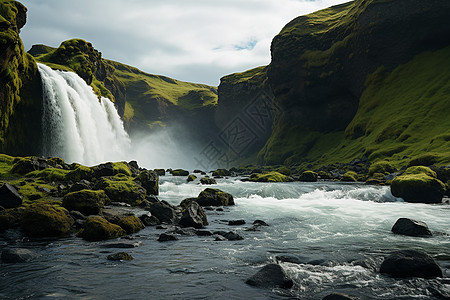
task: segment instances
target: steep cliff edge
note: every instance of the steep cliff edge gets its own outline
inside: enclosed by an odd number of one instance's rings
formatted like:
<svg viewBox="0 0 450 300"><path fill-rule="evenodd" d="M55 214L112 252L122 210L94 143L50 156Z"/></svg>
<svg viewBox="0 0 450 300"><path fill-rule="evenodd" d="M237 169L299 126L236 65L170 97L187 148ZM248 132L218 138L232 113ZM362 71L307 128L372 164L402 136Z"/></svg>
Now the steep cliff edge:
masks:
<svg viewBox="0 0 450 300"><path fill-rule="evenodd" d="M20 30L26 23L26 14L27 10L23 5L18 2L9 0L2 0L0 3L0 151L18 155L22 155L39 152L40 144L42 93L41 82L36 63L32 56L27 54L24 50L23 44L19 36Z"/></svg>
<svg viewBox="0 0 450 300"><path fill-rule="evenodd" d="M274 102L281 112L276 116L271 137L259 154L259 161L266 164L313 162L317 164L349 160L365 155L372 159L389 157L395 160L429 151L440 152L441 162L450 162L450 157L442 152L446 134L450 129L446 121L439 121L448 110L449 96L445 79L448 75L448 71L438 66L448 64L446 47L450 45L450 2L443 0L422 1L402 0L377 0L365 1L357 0L294 19L272 41L272 61L268 69L268 80L274 94ZM439 147L432 147L440 143Z"/></svg>

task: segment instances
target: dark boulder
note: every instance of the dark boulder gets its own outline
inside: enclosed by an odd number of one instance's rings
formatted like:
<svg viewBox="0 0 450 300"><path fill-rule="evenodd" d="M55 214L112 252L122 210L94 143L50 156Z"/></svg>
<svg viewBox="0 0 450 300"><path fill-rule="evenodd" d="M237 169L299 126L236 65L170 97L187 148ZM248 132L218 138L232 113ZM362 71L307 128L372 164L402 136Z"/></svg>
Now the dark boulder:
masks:
<svg viewBox="0 0 450 300"><path fill-rule="evenodd" d="M112 254L107 256L107 259L110 260L117 261L121 261L125 260L129 261L133 260L133 257L129 254L125 252L120 252L118 253Z"/></svg>
<svg viewBox="0 0 450 300"><path fill-rule="evenodd" d="M218 189L206 188L206 189L202 191L199 195L196 200L200 205L201 206L227 206L234 205L234 200L232 195L228 193L222 191Z"/></svg>
<svg viewBox="0 0 450 300"><path fill-rule="evenodd" d="M160 242L175 241L179 239L175 236L175 235L163 233L159 235L158 241Z"/></svg>
<svg viewBox="0 0 450 300"><path fill-rule="evenodd" d="M65 195L63 199L62 206L70 211L75 210L80 212L85 215L94 215L99 213L106 203L110 201L108 197L103 190L94 191L92 190L79 190L81 191L72 192Z"/></svg>
<svg viewBox="0 0 450 300"><path fill-rule="evenodd" d="M113 224L109 222L105 219L99 216L92 216L87 219L85 223L85 227L78 233L79 236L88 241L99 241L103 240L114 239L126 235L126 232L120 226Z"/></svg>
<svg viewBox="0 0 450 300"><path fill-rule="evenodd" d="M322 300L355 300L358 298L351 297L351 296L339 293L333 293L323 298Z"/></svg>
<svg viewBox="0 0 450 300"><path fill-rule="evenodd" d="M276 264L269 264L265 266L254 275L245 282L249 285L258 287L263 288L283 288L288 289L293 286L293 280L287 276L287 275L280 265Z"/></svg>
<svg viewBox="0 0 450 300"><path fill-rule="evenodd" d="M318 179L318 174L312 171L304 171L299 178L299 181L308 182L316 182Z"/></svg>
<svg viewBox="0 0 450 300"><path fill-rule="evenodd" d="M23 208L19 207L20 208L8 209L0 211L0 232L2 232L8 229L17 227L22 217Z"/></svg>
<svg viewBox="0 0 450 300"><path fill-rule="evenodd" d="M139 218L144 225L147 226L155 226L159 224L161 224L160 223L159 219L154 216L150 214L144 214L139 217Z"/></svg>
<svg viewBox="0 0 450 300"><path fill-rule="evenodd" d="M205 177L200 179L200 183L204 185L208 185L217 184L217 181L213 178L207 177Z"/></svg>
<svg viewBox="0 0 450 300"><path fill-rule="evenodd" d="M228 225L231 226L235 226L244 225L246 224L245 220L230 220L229 222L228 220Z"/></svg>
<svg viewBox="0 0 450 300"><path fill-rule="evenodd" d="M182 217L181 218L179 222L180 225L184 227L193 227L198 229L208 225L207 217L206 216L203 210L197 202L193 201L188 204L188 205L183 211Z"/></svg>
<svg viewBox="0 0 450 300"><path fill-rule="evenodd" d="M432 234L428 228L427 224L423 222L410 219L406 218L399 218L393 226L391 231L395 234L405 235L410 236L431 236Z"/></svg>
<svg viewBox="0 0 450 300"><path fill-rule="evenodd" d="M262 220L255 220L253 223L253 225L262 226L269 226L269 224Z"/></svg>
<svg viewBox="0 0 450 300"><path fill-rule="evenodd" d="M92 185L89 181L83 179L78 182L77 182L71 186L70 187L68 191L70 194L70 192L74 192L86 189L91 189Z"/></svg>
<svg viewBox="0 0 450 300"><path fill-rule="evenodd" d="M109 162L107 163L101 164L93 168L94 176L95 177L97 178L107 176L113 176L117 174L117 173L114 169L113 163Z"/></svg>
<svg viewBox="0 0 450 300"><path fill-rule="evenodd" d="M154 170L158 176L165 176L166 172L164 169L154 169Z"/></svg>
<svg viewBox="0 0 450 300"><path fill-rule="evenodd" d="M226 239L230 241L243 240L244 238L237 233L232 231L231 231L229 232L228 232L223 235Z"/></svg>
<svg viewBox="0 0 450 300"><path fill-rule="evenodd" d="M131 234L136 233L143 229L145 227L144 226L139 218L135 215L129 215L131 216L127 216L120 219L117 225L118 225L123 229L125 230L127 234Z"/></svg>
<svg viewBox="0 0 450 300"><path fill-rule="evenodd" d="M391 191L394 196L403 198L406 202L419 203L441 203L446 189L444 184L439 180L424 173L417 174L409 174L396 177L391 184Z"/></svg>
<svg viewBox="0 0 450 300"><path fill-rule="evenodd" d="M216 177L216 176L218 177L231 176L231 172L225 169L217 169L217 170L212 172L212 176Z"/></svg>
<svg viewBox="0 0 450 300"><path fill-rule="evenodd" d="M135 181L139 182L142 187L147 191L147 194L154 195L158 195L159 193L159 175L154 171L145 170L145 171L140 172L138 176L135 179Z"/></svg>
<svg viewBox="0 0 450 300"><path fill-rule="evenodd" d="M191 182L195 181L196 178L197 180L197 176L196 176L192 174L188 176L187 181L187 182Z"/></svg>
<svg viewBox="0 0 450 300"><path fill-rule="evenodd" d="M3 250L1 254L1 258L4 263L22 263L30 261L37 257L38 255L32 251L27 249L21 248L16 248L12 249L8 248Z"/></svg>
<svg viewBox="0 0 450 300"><path fill-rule="evenodd" d="M277 262L287 262L296 264L300 264L305 263L298 256L291 254L279 254L275 256L276 263Z"/></svg>
<svg viewBox="0 0 450 300"><path fill-rule="evenodd" d="M150 206L149 210L151 214L157 218L161 223L174 224L177 216L175 208L170 205L166 203L161 201L161 202L154 203Z"/></svg>
<svg viewBox="0 0 450 300"><path fill-rule="evenodd" d="M424 278L429 278L442 277L443 273L441 269L434 259L425 252L416 250L401 250L393 253L382 261L380 269L380 273L385 273L394 277L399 278L417 277Z"/></svg>
<svg viewBox="0 0 450 300"><path fill-rule="evenodd" d="M0 205L4 208L14 208L20 206L22 203L23 198L13 186L7 183L4 183L0 189Z"/></svg>
<svg viewBox="0 0 450 300"><path fill-rule="evenodd" d="M173 176L187 176L189 175L189 171L181 169L175 169L177 170L172 170L171 173Z"/></svg>

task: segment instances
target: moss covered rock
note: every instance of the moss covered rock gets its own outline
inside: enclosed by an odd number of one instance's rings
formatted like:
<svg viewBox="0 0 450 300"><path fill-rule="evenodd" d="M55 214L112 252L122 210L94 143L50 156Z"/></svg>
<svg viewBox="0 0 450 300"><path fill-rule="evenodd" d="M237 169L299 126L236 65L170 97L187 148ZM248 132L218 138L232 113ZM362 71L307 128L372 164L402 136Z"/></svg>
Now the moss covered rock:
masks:
<svg viewBox="0 0 450 300"><path fill-rule="evenodd" d="M194 179L198 179L196 178L198 177L192 174L190 174L187 179L186 181L188 182L192 182L196 180Z"/></svg>
<svg viewBox="0 0 450 300"><path fill-rule="evenodd" d="M418 174L404 175L397 177L392 181L391 186L391 191L394 196L402 198L407 202L420 203L441 203L444 194L446 189L444 184L439 180L426 174L420 173Z"/></svg>
<svg viewBox="0 0 450 300"><path fill-rule="evenodd" d="M346 182L356 182L358 177L357 173L352 171L351 171L344 173L341 179L341 181Z"/></svg>
<svg viewBox="0 0 450 300"><path fill-rule="evenodd" d="M23 208L14 208L10 209L7 209L0 211L0 232L3 232L4 230L17 227L21 218L23 210Z"/></svg>
<svg viewBox="0 0 450 300"><path fill-rule="evenodd" d="M87 180L91 180L94 175L94 173L93 168L84 166L79 164L72 164L71 167L72 170L67 173L66 178L68 180L74 181Z"/></svg>
<svg viewBox="0 0 450 300"><path fill-rule="evenodd" d="M223 169L218 169L212 172L212 176L222 177L227 176L231 176L231 172L229 170Z"/></svg>
<svg viewBox="0 0 450 300"><path fill-rule="evenodd" d="M249 178L250 181L257 182L291 182L294 180L289 176L287 176L277 172L268 172L266 173L256 173L252 174Z"/></svg>
<svg viewBox="0 0 450 300"><path fill-rule="evenodd" d="M373 163L369 168L369 176L371 176L376 173L381 173L385 175L395 172L396 172L396 169L390 162L386 161L380 161Z"/></svg>
<svg viewBox="0 0 450 300"><path fill-rule="evenodd" d="M120 252L118 253L112 254L107 256L108 261L109 260L118 261L125 261L123 260L129 261L133 260L133 257L129 254L125 252Z"/></svg>
<svg viewBox="0 0 450 300"><path fill-rule="evenodd" d="M141 203L145 198L146 194L146 190L141 186L134 181L133 181L131 177L123 175L117 175L113 177L104 177L99 180L96 185L96 189L103 189L112 202L124 202L133 205L137 205Z"/></svg>
<svg viewBox="0 0 450 300"><path fill-rule="evenodd" d="M200 183L204 185L208 185L217 184L216 180L213 178L208 177L204 177L200 179Z"/></svg>
<svg viewBox="0 0 450 300"><path fill-rule="evenodd" d="M316 182L318 178L318 174L316 172L310 171L304 171L299 178L299 181L310 182Z"/></svg>
<svg viewBox="0 0 450 300"><path fill-rule="evenodd" d="M403 174L404 175L411 175L420 174L424 174L433 178L437 178L437 176L436 172L435 172L429 168L424 166L415 166L407 168Z"/></svg>
<svg viewBox="0 0 450 300"><path fill-rule="evenodd" d="M203 190L195 200L200 206L230 206L235 204L234 201L233 196L230 194L222 191L218 189L206 188L207 189Z"/></svg>
<svg viewBox="0 0 450 300"><path fill-rule="evenodd" d="M140 172L138 176L135 179L146 191L148 195L158 195L159 193L159 175L154 171L149 170L145 170L145 171Z"/></svg>
<svg viewBox="0 0 450 300"><path fill-rule="evenodd" d="M84 190L77 191L66 194L63 199L62 206L71 211L73 210L78 211L85 215L91 215L98 214L105 204L106 204L110 201L106 193L102 190L98 190L96 191L84 189Z"/></svg>
<svg viewBox="0 0 450 300"><path fill-rule="evenodd" d="M132 216L127 216L119 220L118 224L121 228L125 230L127 234L132 234L138 232L144 228L144 227L140 219L135 215L130 215Z"/></svg>
<svg viewBox="0 0 450 300"><path fill-rule="evenodd" d="M74 223L74 221L70 216L68 211L58 205L48 202L36 202L25 208L22 215L21 222L21 228L24 233L31 237L54 237L67 235L71 231L71 227Z"/></svg>
<svg viewBox="0 0 450 300"><path fill-rule="evenodd" d="M171 173L173 176L187 176L189 175L189 171L181 169L175 169L177 170L172 170Z"/></svg>
<svg viewBox="0 0 450 300"><path fill-rule="evenodd" d="M117 225L113 224L109 222L105 219L99 216L90 216L86 221L83 229L79 232L79 236L88 241L98 241L112 239L120 237L126 235L126 231Z"/></svg>

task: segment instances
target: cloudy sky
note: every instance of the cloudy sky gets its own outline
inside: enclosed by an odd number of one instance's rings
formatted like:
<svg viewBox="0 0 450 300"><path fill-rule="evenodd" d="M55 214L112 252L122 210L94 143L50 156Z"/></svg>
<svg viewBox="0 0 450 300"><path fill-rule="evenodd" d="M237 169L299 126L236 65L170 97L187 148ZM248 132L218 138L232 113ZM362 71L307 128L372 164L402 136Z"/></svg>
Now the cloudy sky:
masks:
<svg viewBox="0 0 450 300"><path fill-rule="evenodd" d="M20 0L28 9L27 23L20 34L27 50L34 44L44 44L55 47L65 40L73 38L81 38L91 42L96 49L103 53L103 57L131 65L149 73L165 75L180 80L218 85L221 77L231 73L244 71L270 62L270 44L272 39L289 21L298 16L347 1L345 0L176 0Z"/></svg>

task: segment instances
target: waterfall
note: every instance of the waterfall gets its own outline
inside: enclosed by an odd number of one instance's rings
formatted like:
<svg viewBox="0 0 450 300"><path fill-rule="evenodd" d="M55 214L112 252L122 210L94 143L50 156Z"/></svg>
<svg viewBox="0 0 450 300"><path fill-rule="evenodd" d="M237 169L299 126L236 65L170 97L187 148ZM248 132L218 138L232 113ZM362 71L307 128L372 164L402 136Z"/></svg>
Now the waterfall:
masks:
<svg viewBox="0 0 450 300"><path fill-rule="evenodd" d="M114 161L125 160L131 147L128 135L113 103L108 99L103 97L99 98L94 93L92 88L83 81L76 73L70 72L56 71L42 64L37 64L42 78L43 88L43 156L57 156L63 158L67 163L75 162L87 165L92 165L107 161Z"/></svg>

